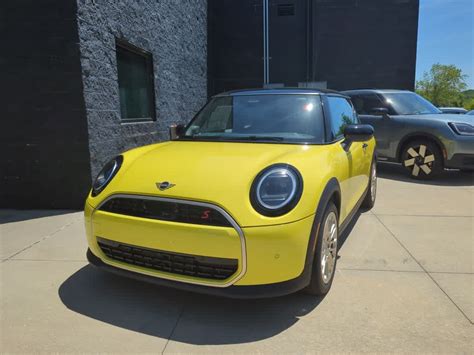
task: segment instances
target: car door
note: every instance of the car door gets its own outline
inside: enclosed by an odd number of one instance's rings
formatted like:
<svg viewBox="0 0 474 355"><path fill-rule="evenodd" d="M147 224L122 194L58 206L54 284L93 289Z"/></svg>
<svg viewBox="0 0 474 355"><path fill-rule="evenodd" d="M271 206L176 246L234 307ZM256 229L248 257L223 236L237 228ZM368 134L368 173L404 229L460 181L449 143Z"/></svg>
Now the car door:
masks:
<svg viewBox="0 0 474 355"><path fill-rule="evenodd" d="M344 220L346 216L350 213L361 197L368 185L368 172L370 167L366 164L372 159L367 159L368 150L366 142L353 142L348 146L341 144L344 138L343 132L346 125L359 123L357 116L349 100L340 96L327 96L325 100L325 109L329 118L331 140L339 142L338 146L339 154L343 156L343 159L339 159L343 164L342 168L346 173L346 178L339 181L341 189L341 220Z"/></svg>
<svg viewBox="0 0 474 355"><path fill-rule="evenodd" d="M393 122L390 119L388 115L374 114L374 109L381 108L386 108L390 114L391 108L384 102L380 96L374 93L363 94L351 95L351 99L361 122L365 124L371 124L374 128L375 136L377 144L378 159L391 158L391 135Z"/></svg>

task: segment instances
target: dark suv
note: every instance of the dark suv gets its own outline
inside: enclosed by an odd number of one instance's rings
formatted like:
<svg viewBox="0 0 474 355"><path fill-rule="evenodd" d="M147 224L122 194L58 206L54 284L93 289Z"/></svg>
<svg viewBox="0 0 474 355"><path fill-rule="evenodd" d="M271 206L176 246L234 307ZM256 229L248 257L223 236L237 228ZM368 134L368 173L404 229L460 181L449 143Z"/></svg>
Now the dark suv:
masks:
<svg viewBox="0 0 474 355"><path fill-rule="evenodd" d="M377 152L379 160L389 161L402 163L412 177L422 179L434 176L445 168L455 168L463 170L474 170L474 120L468 115L445 114L425 99L411 91L391 90L359 89L342 92L350 97L362 123L370 124L374 127L377 144Z"/></svg>

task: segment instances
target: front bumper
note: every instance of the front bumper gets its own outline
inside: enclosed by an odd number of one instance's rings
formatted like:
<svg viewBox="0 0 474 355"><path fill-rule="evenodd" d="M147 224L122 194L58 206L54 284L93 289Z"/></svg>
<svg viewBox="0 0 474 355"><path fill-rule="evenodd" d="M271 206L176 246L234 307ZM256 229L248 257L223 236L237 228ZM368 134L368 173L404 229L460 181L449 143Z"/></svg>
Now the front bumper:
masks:
<svg viewBox="0 0 474 355"><path fill-rule="evenodd" d="M474 154L462 154L456 153L458 154L454 154L450 160L447 160L445 165L447 168L460 169L465 169L474 170Z"/></svg>
<svg viewBox="0 0 474 355"><path fill-rule="evenodd" d="M239 286L233 285L223 288L211 287L175 281L147 275L112 266L105 263L100 258L96 256L88 248L87 257L89 263L105 271L113 273L117 275L161 286L173 288L180 290L212 295L240 299L248 299L277 297L287 295L298 291L306 287L310 281L310 275L309 268L304 271L301 275L294 279L282 282L270 284L249 286Z"/></svg>
<svg viewBox="0 0 474 355"><path fill-rule="evenodd" d="M445 142L444 142L446 149L446 155L445 168L464 169L474 169L474 136L460 136L456 135L455 137Z"/></svg>
<svg viewBox="0 0 474 355"><path fill-rule="evenodd" d="M233 227L200 226L192 224L168 222L115 214L97 210L86 204L85 213L86 228L89 247L88 258L91 263L112 272L167 286L199 292L235 297L265 297L282 295L294 292L308 285L309 279L306 264L308 245L315 216L310 216L296 222L278 225L241 228L237 225ZM125 244L148 249L166 251L200 257L233 259L238 261L237 271L230 277L224 280L207 279L153 269L113 259L106 255L99 245L99 237Z"/></svg>

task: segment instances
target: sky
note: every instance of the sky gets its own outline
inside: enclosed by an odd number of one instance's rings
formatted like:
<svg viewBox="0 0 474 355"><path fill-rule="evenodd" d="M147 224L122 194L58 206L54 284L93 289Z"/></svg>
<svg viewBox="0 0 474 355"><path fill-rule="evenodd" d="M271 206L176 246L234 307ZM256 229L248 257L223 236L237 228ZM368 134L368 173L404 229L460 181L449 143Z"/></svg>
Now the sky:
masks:
<svg viewBox="0 0 474 355"><path fill-rule="evenodd" d="M469 88L474 90L474 0L420 0L420 5L416 73L416 80L420 79L425 71L429 71L433 63L447 64L453 64L462 69L463 73L470 76L466 81Z"/></svg>

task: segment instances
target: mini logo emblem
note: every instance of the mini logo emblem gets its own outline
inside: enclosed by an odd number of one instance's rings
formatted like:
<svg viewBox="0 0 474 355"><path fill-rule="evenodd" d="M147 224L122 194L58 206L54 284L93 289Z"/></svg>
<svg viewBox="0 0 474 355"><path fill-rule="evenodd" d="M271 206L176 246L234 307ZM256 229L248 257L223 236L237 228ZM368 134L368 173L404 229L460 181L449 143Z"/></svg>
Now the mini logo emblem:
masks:
<svg viewBox="0 0 474 355"><path fill-rule="evenodd" d="M160 191L166 190L175 186L175 184L173 184L167 181L163 182L157 182L156 185L157 186Z"/></svg>

